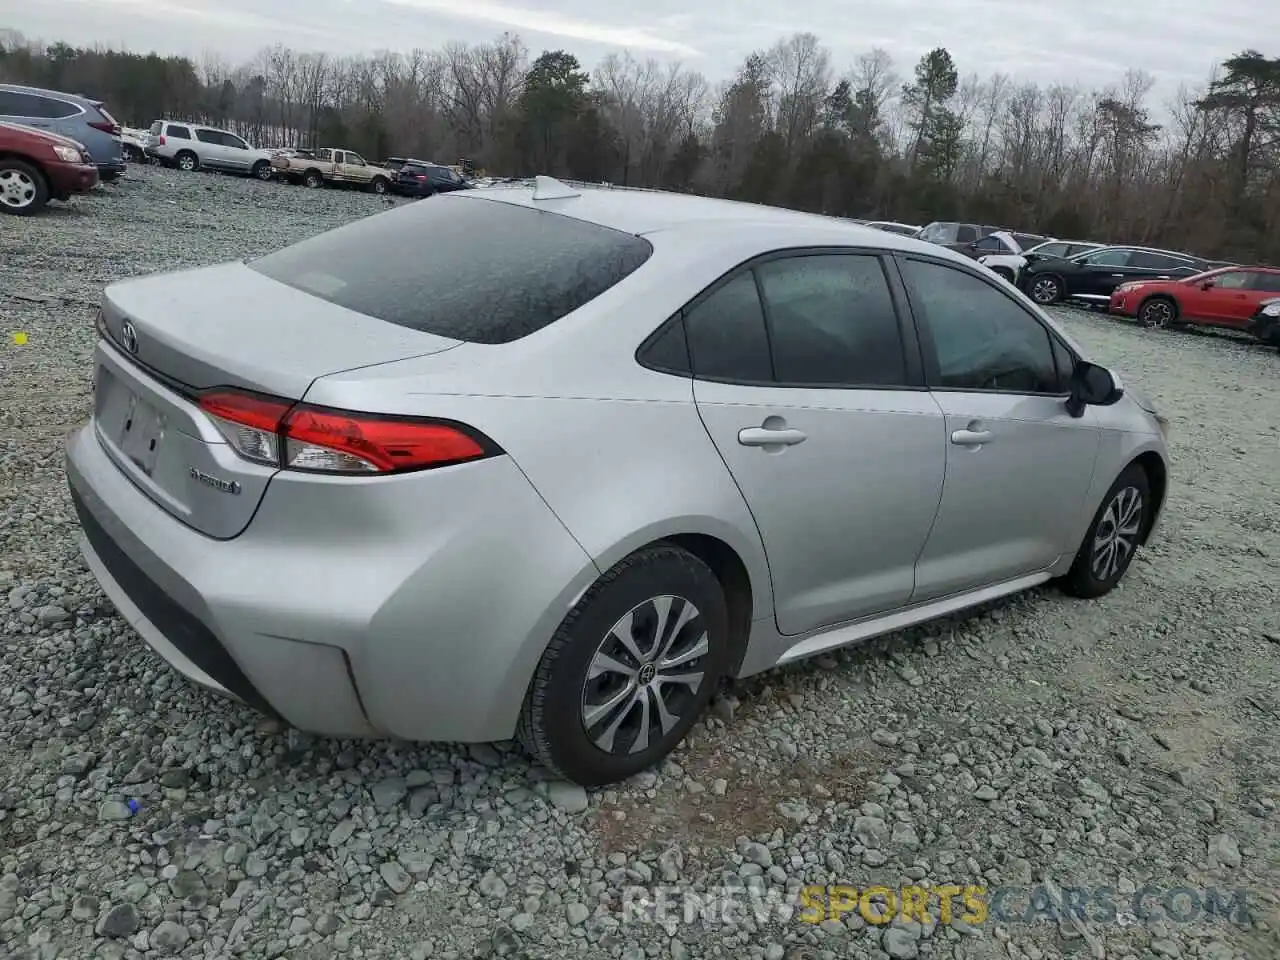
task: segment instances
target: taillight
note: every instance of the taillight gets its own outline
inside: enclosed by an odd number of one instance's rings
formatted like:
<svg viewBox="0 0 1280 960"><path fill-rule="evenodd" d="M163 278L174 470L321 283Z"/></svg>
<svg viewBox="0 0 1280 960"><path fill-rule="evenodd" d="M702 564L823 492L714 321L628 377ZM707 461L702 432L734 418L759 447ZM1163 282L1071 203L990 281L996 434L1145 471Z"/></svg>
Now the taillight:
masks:
<svg viewBox="0 0 1280 960"><path fill-rule="evenodd" d="M479 459L500 452L490 440L462 425L445 421L353 412L299 403L238 390L216 389L201 394L198 402L231 446L242 456L251 461L296 470L342 474L380 474L413 471Z"/></svg>
<svg viewBox="0 0 1280 960"><path fill-rule="evenodd" d="M163 147L166 143L166 138L164 135L160 135L158 139L158 145Z"/></svg>
<svg viewBox="0 0 1280 960"><path fill-rule="evenodd" d="M417 175L413 178L420 182L425 182L429 178L425 175Z"/></svg>
<svg viewBox="0 0 1280 960"><path fill-rule="evenodd" d="M118 137L121 133L121 127L115 123L104 121L92 121L88 124L93 128Z"/></svg>

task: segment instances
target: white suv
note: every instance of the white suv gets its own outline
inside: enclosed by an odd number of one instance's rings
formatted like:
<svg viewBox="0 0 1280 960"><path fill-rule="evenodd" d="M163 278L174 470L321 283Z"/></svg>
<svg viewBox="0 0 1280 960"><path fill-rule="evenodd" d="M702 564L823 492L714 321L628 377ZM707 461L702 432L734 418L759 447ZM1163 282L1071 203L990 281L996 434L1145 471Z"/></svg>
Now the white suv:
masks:
<svg viewBox="0 0 1280 960"><path fill-rule="evenodd" d="M275 175L271 165L271 151L254 148L239 136L224 130L186 122L155 121L151 126L144 145L147 154L158 159L163 163L187 171L204 168L251 175L261 180L270 180Z"/></svg>

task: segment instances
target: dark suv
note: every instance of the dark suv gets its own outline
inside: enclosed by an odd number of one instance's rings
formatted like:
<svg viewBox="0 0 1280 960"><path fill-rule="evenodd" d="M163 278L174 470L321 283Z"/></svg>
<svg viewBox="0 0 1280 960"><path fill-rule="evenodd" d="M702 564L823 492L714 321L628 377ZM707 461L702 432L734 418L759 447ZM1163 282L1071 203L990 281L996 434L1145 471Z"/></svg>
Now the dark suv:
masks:
<svg viewBox="0 0 1280 960"><path fill-rule="evenodd" d="M1213 265L1204 259L1180 252L1129 246L1109 246L1065 259L1047 259L1029 263L1023 271L1019 282L1025 292L1038 304L1047 305L1068 299L1076 299L1097 304L1107 304L1115 288L1128 281L1186 278L1210 269Z"/></svg>
<svg viewBox="0 0 1280 960"><path fill-rule="evenodd" d="M449 167L413 160L406 160L397 171L393 185L393 191L403 196L416 197L426 197L441 193L472 188L473 184L456 171Z"/></svg>

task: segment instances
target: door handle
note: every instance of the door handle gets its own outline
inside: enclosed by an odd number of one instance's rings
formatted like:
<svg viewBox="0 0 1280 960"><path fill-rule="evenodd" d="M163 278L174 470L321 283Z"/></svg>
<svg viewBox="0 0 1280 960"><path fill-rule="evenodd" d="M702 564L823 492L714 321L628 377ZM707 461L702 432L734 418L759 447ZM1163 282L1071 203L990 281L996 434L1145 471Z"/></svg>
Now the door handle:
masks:
<svg viewBox="0 0 1280 960"><path fill-rule="evenodd" d="M990 441L992 437L991 431L962 429L954 431L951 435L951 440L953 444L965 446L979 446Z"/></svg>
<svg viewBox="0 0 1280 960"><path fill-rule="evenodd" d="M1118 273L1113 273L1111 276L1114 278L1122 278L1126 275Z"/></svg>
<svg viewBox="0 0 1280 960"><path fill-rule="evenodd" d="M807 439L807 434L797 429L756 427L741 429L738 434L738 442L744 446L756 447L797 445Z"/></svg>

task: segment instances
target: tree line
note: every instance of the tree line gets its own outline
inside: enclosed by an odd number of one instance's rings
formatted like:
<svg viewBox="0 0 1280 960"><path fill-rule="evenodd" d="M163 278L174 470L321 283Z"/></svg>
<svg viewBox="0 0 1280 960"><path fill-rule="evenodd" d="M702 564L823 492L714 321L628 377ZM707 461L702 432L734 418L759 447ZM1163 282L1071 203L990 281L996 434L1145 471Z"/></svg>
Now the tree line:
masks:
<svg viewBox="0 0 1280 960"><path fill-rule="evenodd" d="M1070 238L1159 245L1240 261L1280 263L1280 60L1249 49L1226 60L1200 90L1183 89L1164 111L1152 107L1152 77L1132 69L1101 89L1030 83L1005 75L963 75L946 48L933 49L903 74L884 50L869 50L841 73L816 35L798 32L748 56L734 76L716 84L683 66L612 53L589 71L563 49L532 56L519 37L505 33L492 42L343 58L276 45L239 65L212 54L200 59L32 42L12 31L0 31L0 79L83 93L105 100L120 121L143 126L158 118L187 119L232 128L259 146L345 145L375 159L395 155L447 161L465 158L493 174L525 176L534 173L721 196L835 215L924 223L938 218L993 223Z"/></svg>

